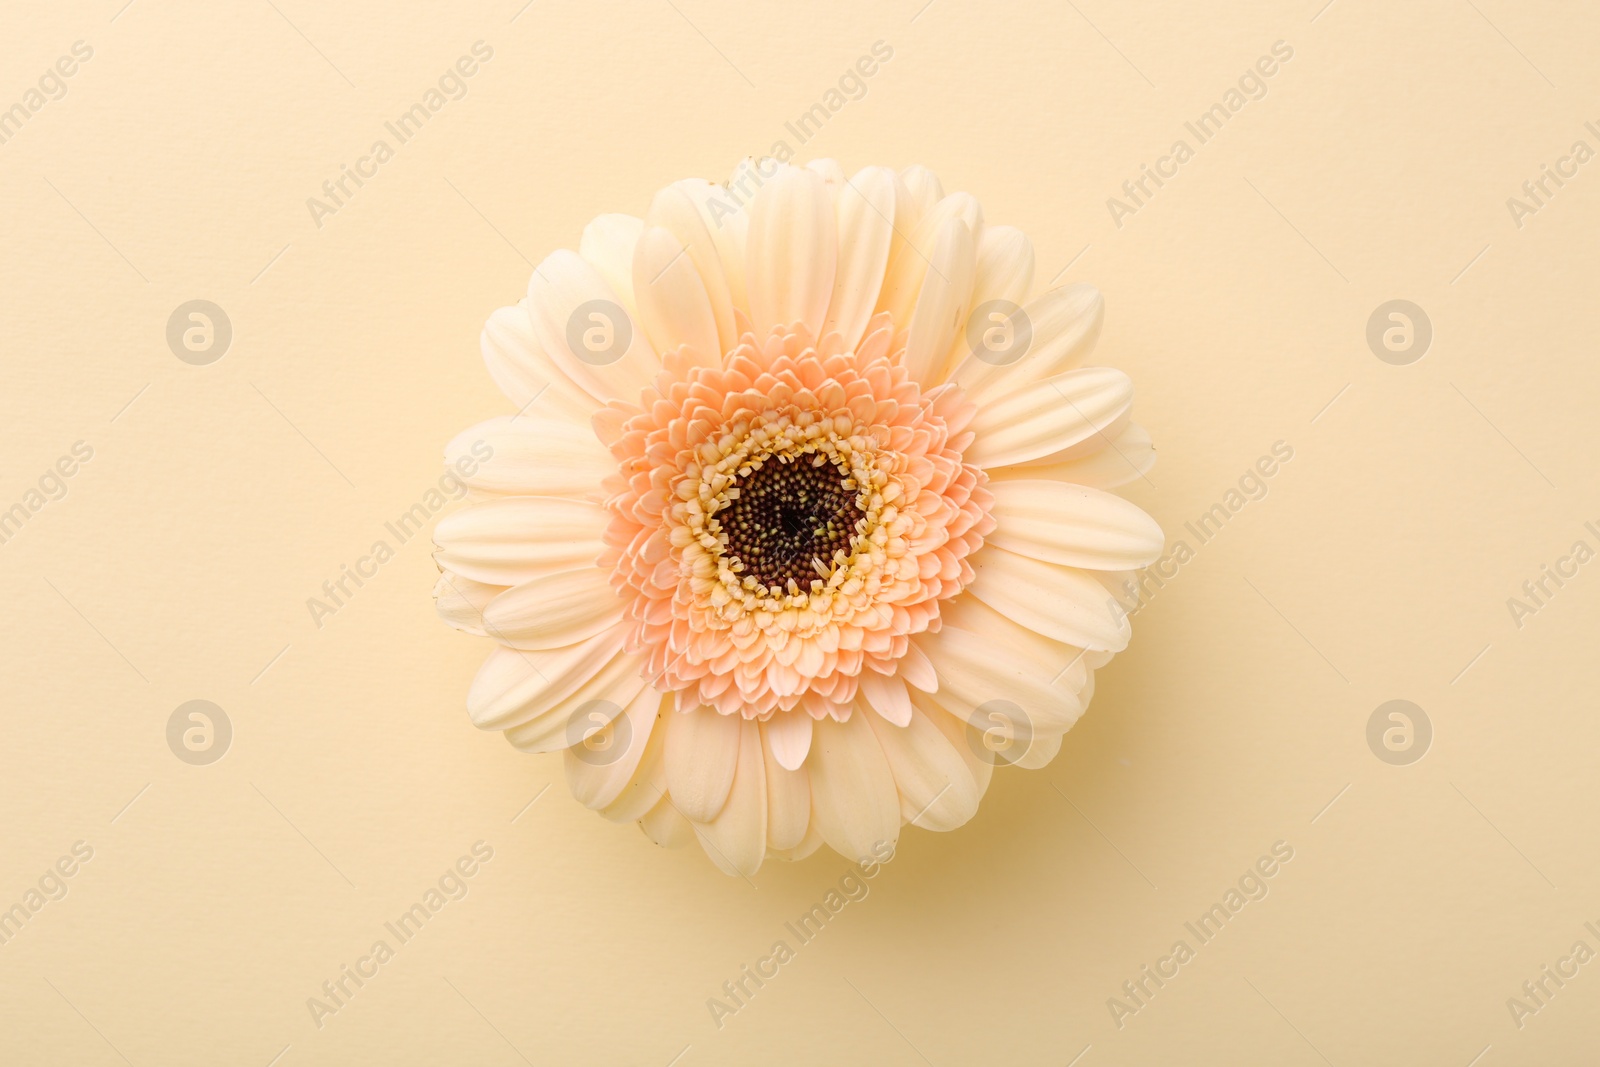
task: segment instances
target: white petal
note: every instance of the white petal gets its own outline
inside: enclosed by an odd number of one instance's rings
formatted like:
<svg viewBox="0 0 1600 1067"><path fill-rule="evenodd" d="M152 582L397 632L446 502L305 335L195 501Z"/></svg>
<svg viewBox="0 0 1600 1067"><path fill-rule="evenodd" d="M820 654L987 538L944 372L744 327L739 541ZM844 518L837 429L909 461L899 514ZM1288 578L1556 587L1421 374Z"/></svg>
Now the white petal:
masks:
<svg viewBox="0 0 1600 1067"><path fill-rule="evenodd" d="M1026 751L1014 761L1013 765L1023 769L1039 769L1050 763L1058 753L1064 738L1064 734L1041 734L1033 736Z"/></svg>
<svg viewBox="0 0 1600 1067"><path fill-rule="evenodd" d="M908 646L905 654L896 665L897 673L911 688L929 693L937 691L937 676L931 663L926 656L915 644Z"/></svg>
<svg viewBox="0 0 1600 1067"><path fill-rule="evenodd" d="M987 225L983 229L977 248L977 261L973 296L974 306L997 299L1021 306L1025 304L1031 287L1035 264L1034 250L1030 239L1016 227Z"/></svg>
<svg viewBox="0 0 1600 1067"><path fill-rule="evenodd" d="M837 225L833 205L821 177L801 168L785 166L761 188L750 207L750 218L746 249L746 280L751 319L759 337L765 337L773 327L802 323L814 334L821 331L833 287L837 260Z"/></svg>
<svg viewBox="0 0 1600 1067"><path fill-rule="evenodd" d="M964 360L953 377L979 405L1034 382L1057 376L1079 365L1092 351L1103 323L1104 305L1099 291L1090 285L1079 283L1052 289L1024 305L1031 339L1007 353L1005 363L998 365L973 357Z"/></svg>
<svg viewBox="0 0 1600 1067"><path fill-rule="evenodd" d="M770 852L773 857L786 862L797 862L806 858L815 852L821 847L824 841L813 818L805 835L799 845L789 849L770 848Z"/></svg>
<svg viewBox="0 0 1600 1067"><path fill-rule="evenodd" d="M898 174L909 194L908 203L913 209L912 221L913 225L932 210L945 196L942 185L932 170L922 164L915 164L904 169Z"/></svg>
<svg viewBox="0 0 1600 1067"><path fill-rule="evenodd" d="M643 219L623 214L604 214L593 219L583 230L578 253L597 270L631 314L636 308L633 286L633 262L636 246L644 226Z"/></svg>
<svg viewBox="0 0 1600 1067"><path fill-rule="evenodd" d="M826 842L848 860L859 861L874 856L874 846L896 842L901 821L899 798L890 766L867 720L867 713L858 709L843 723L828 719L819 721L809 762L813 822Z"/></svg>
<svg viewBox="0 0 1600 1067"><path fill-rule="evenodd" d="M912 694L915 705L945 736L954 750L960 753L974 782L980 801L992 779L995 763L993 756L983 747L981 735L961 718L940 707L925 694Z"/></svg>
<svg viewBox="0 0 1600 1067"><path fill-rule="evenodd" d="M911 699L904 681L898 677L889 677L870 670L864 670L859 680L861 694L881 717L897 726L904 727L910 722L912 711Z"/></svg>
<svg viewBox="0 0 1600 1067"><path fill-rule="evenodd" d="M528 581L542 574L594 564L604 548L602 540L607 519L604 509L594 503L554 497L509 497L472 504L439 520L433 536L440 550L434 555L440 566L479 582L511 586Z"/></svg>
<svg viewBox="0 0 1600 1067"><path fill-rule="evenodd" d="M991 468L987 472L991 478L1032 478L1070 482L1106 490L1116 488L1144 476L1156 463L1156 451L1148 431L1137 424L1129 422L1107 440L1096 437L1079 446L1025 465Z"/></svg>
<svg viewBox="0 0 1600 1067"><path fill-rule="evenodd" d="M724 194L718 187L703 179L691 179L677 182L659 191L652 202L646 218L650 225L664 228L674 235L689 257L699 274L716 322L720 354L731 350L738 342L733 312L734 304L733 294L716 237L712 230L713 220L707 219L711 204Z"/></svg>
<svg viewBox="0 0 1600 1067"><path fill-rule="evenodd" d="M563 755L565 774L569 789L574 798L592 810L604 809L617 801L640 768L663 705L662 694L646 685L624 709L623 713L586 741L565 750Z"/></svg>
<svg viewBox="0 0 1600 1067"><path fill-rule="evenodd" d="M1080 369L1031 384L979 406L970 427L976 436L962 458L983 468L1017 464L1049 456L1094 438L1103 447L1110 439L1109 431L1126 416L1132 404L1133 386L1127 375L1113 368L1097 367Z"/></svg>
<svg viewBox="0 0 1600 1067"><path fill-rule="evenodd" d="M525 303L497 309L487 320L480 339L482 354L491 377L519 410L531 413L548 413L577 421L586 420L598 406L596 401L568 380L535 341L531 322Z"/></svg>
<svg viewBox="0 0 1600 1067"><path fill-rule="evenodd" d="M720 366L722 350L716 318L695 262L674 234L662 227L650 226L643 233L634 260L634 286L641 319L652 345L658 352L667 353L682 345L688 345L697 356L696 365L710 367Z"/></svg>
<svg viewBox="0 0 1600 1067"><path fill-rule="evenodd" d="M467 705L474 724L483 729L509 730L548 715L582 693L587 695L566 709L570 712L586 699L609 701L619 710L640 691L639 661L620 653L622 635L608 631L576 644L553 650L527 651L497 647L486 659L469 688ZM540 728L539 737L566 724L545 722Z"/></svg>
<svg viewBox="0 0 1600 1067"><path fill-rule="evenodd" d="M442 573L434 588L435 606L438 613L447 624L458 630L479 636L487 636L483 623L483 610L493 598L503 592L505 587L478 582L447 572Z"/></svg>
<svg viewBox="0 0 1600 1067"><path fill-rule="evenodd" d="M1163 547L1163 534L1153 519L1135 505L1113 494L1068 483L1038 480L1009 479L990 482L996 527L986 541L1042 561L1097 570L1116 570L1146 566L1158 557Z"/></svg>
<svg viewBox="0 0 1600 1067"><path fill-rule="evenodd" d="M739 756L742 716L724 716L709 708L698 706L675 712L666 723L666 774L669 791L676 806L693 822L709 822L720 812L728 797Z"/></svg>
<svg viewBox="0 0 1600 1067"><path fill-rule="evenodd" d="M759 869L767 851L767 797L764 754L759 723L752 719L737 719L740 723L738 756L732 784L726 802L716 817L709 822L695 825L694 829L706 853L718 867L728 874L750 876Z"/></svg>
<svg viewBox="0 0 1600 1067"><path fill-rule="evenodd" d="M938 831L952 830L968 821L977 811L980 792L966 761L926 713L913 709L906 725L892 725L875 715L867 715L892 771L900 798L901 818L923 828Z"/></svg>
<svg viewBox="0 0 1600 1067"><path fill-rule="evenodd" d="M755 188L759 188L759 177L755 174L753 161L746 158L724 185L710 185L704 197L697 204L713 240L734 307L749 313L745 268L746 248L750 215L748 205ZM742 180L745 184L743 193L736 190Z"/></svg>
<svg viewBox="0 0 1600 1067"><path fill-rule="evenodd" d="M794 848L802 842L810 825L810 796L809 773L803 766L793 769L786 768L779 761L772 742L772 722L781 717L781 713L761 725L764 746L767 796L767 842L769 850L782 850Z"/></svg>
<svg viewBox="0 0 1600 1067"><path fill-rule="evenodd" d="M940 200L909 229L902 226L900 218L896 218L896 233L876 310L890 312L897 330L908 325L921 292L940 238L950 220L959 219L965 223L970 234L982 234L982 206L968 193L955 193Z"/></svg>
<svg viewBox="0 0 1600 1067"><path fill-rule="evenodd" d="M676 713L676 698L672 692L660 694L656 720L649 733L648 742L637 769L614 800L599 811L603 817L614 822L636 821L660 802L667 792L665 765L665 739L670 720Z"/></svg>
<svg viewBox="0 0 1600 1067"><path fill-rule="evenodd" d="M790 771L802 767L810 748L813 735L813 718L801 710L797 710L776 713L766 722L768 742L779 764Z"/></svg>
<svg viewBox="0 0 1600 1067"><path fill-rule="evenodd" d="M567 379L601 402L617 399L635 402L660 368L660 361L643 333L596 268L569 249L552 252L536 269L529 282L528 306L535 339Z"/></svg>
<svg viewBox="0 0 1600 1067"><path fill-rule="evenodd" d="M823 332L838 331L847 349L853 350L862 338L878 300L893 238L895 210L895 176L883 167L868 167L857 173L838 193L836 204L839 236L838 267Z"/></svg>
<svg viewBox="0 0 1600 1067"><path fill-rule="evenodd" d="M964 327L971 309L970 301L975 272L975 244L972 232L961 217L953 217L946 220L934 235L931 258L909 323L905 361L909 374L927 390L943 381L946 357L958 332Z"/></svg>
<svg viewBox="0 0 1600 1067"><path fill-rule="evenodd" d="M617 471L617 464L586 424L526 415L499 416L462 432L445 447L445 462L469 487L495 493L541 496L586 496L599 494L601 480Z"/></svg>
<svg viewBox="0 0 1600 1067"><path fill-rule="evenodd" d="M592 566L544 575L513 587L490 603L484 613L484 625L490 636L511 647L531 650L555 648L576 643L620 623L625 603L612 587L604 570Z"/></svg>
<svg viewBox="0 0 1600 1067"><path fill-rule="evenodd" d="M940 707L981 728L987 726L990 711L1000 710L1025 724L1029 733L1066 731L1084 710L1070 671L1062 672L1080 652L1067 646L1056 645L1060 652L1039 656L1029 645L1050 643L1026 630L1001 618L1001 626L981 634L946 623L937 634L923 634L917 639L934 661L941 683L938 693L929 697Z"/></svg>
<svg viewBox="0 0 1600 1067"><path fill-rule="evenodd" d="M694 830L691 822L673 806L669 797L663 797L650 811L640 818L639 825L646 837L659 846L669 848L677 848L694 839Z"/></svg>
<svg viewBox="0 0 1600 1067"><path fill-rule="evenodd" d="M992 544L988 544L969 558L976 575L966 591L1011 620L1049 638L1082 648L1115 651L1124 650L1132 633L1126 613L1091 573L1015 554Z"/></svg>

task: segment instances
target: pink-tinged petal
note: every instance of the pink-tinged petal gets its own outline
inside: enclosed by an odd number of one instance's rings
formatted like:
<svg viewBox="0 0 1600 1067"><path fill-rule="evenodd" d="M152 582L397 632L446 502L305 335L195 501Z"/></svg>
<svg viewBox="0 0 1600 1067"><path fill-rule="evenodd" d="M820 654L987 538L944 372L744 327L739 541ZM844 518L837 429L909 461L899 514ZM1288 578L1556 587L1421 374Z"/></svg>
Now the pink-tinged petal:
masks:
<svg viewBox="0 0 1600 1067"><path fill-rule="evenodd" d="M618 624L622 618L624 602L611 586L606 572L592 566L544 575L513 587L493 600L484 611L484 625L489 634L509 647L532 650L556 648L586 639Z"/></svg>
<svg viewBox="0 0 1600 1067"><path fill-rule="evenodd" d="M676 711L666 722L666 779L673 802L691 821L701 823L714 819L728 799L739 757L742 717L721 715L705 706Z"/></svg>
<svg viewBox="0 0 1600 1067"><path fill-rule="evenodd" d="M987 473L993 478L1028 478L1070 482L1104 490L1113 489L1141 478L1153 468L1156 462L1156 451L1148 430L1129 421L1107 439L1093 438L1078 446L1024 465L990 468Z"/></svg>
<svg viewBox="0 0 1600 1067"><path fill-rule="evenodd" d="M625 707L622 714L608 723L603 729L566 750L563 757L566 781L573 797L591 810L601 810L617 802L640 768L662 709L662 694L646 685Z"/></svg>
<svg viewBox="0 0 1600 1067"><path fill-rule="evenodd" d="M624 690L620 702L607 692L600 692L594 699L610 699L620 704L632 699L638 693L637 663L620 653L620 635L608 631L573 645L545 651L527 651L498 647L485 659L468 692L467 707L474 724L485 730L503 730L526 723L554 708L603 675L615 681L615 690Z"/></svg>
<svg viewBox="0 0 1600 1067"><path fill-rule="evenodd" d="M905 361L911 377L928 389L939 384L944 380L946 356L960 330L964 327L971 309L971 294L975 273L975 245L972 232L961 217L953 217L946 220L934 235L931 257L908 327Z"/></svg>
<svg viewBox="0 0 1600 1067"><path fill-rule="evenodd" d="M433 535L439 549L434 556L441 567L485 584L517 585L548 573L594 564L604 548L605 511L593 503L557 497L506 497L473 504L440 518Z"/></svg>
<svg viewBox="0 0 1600 1067"><path fill-rule="evenodd" d="M836 204L839 238L838 266L823 332L838 332L846 349L854 349L863 337L878 300L893 238L895 211L895 176L884 167L865 167L838 190Z"/></svg>
<svg viewBox="0 0 1600 1067"><path fill-rule="evenodd" d="M616 471L616 463L586 424L529 415L510 415L493 419L462 432L445 447L445 464L470 488L498 494L542 496L598 496L602 480Z"/></svg>
<svg viewBox="0 0 1600 1067"><path fill-rule="evenodd" d="M866 716L890 766L900 798L901 818L923 828L936 831L952 830L964 824L976 813L981 792L965 758L926 713L913 709L906 724L890 724L877 715Z"/></svg>
<svg viewBox="0 0 1600 1067"><path fill-rule="evenodd" d="M1079 647L1121 652L1132 636L1126 613L1089 572L1029 558L991 544L970 557L976 576L967 589L970 594L1009 619L1051 639Z"/></svg>
<svg viewBox="0 0 1600 1067"><path fill-rule="evenodd" d="M760 724L764 746L767 795L767 844L769 850L783 850L795 848L804 840L811 822L809 773L805 767L787 768L779 761L772 742L771 720Z"/></svg>
<svg viewBox="0 0 1600 1067"><path fill-rule="evenodd" d="M594 399L566 378L535 340L531 321L525 303L500 308L488 318L480 338L482 354L490 376L521 413L561 417L575 421L586 419L598 406Z"/></svg>
<svg viewBox="0 0 1600 1067"><path fill-rule="evenodd" d="M436 610L444 621L457 630L479 636L487 636L483 623L483 612L488 603L507 587L478 582L446 571L442 574L435 586L434 593Z"/></svg>
<svg viewBox="0 0 1600 1067"><path fill-rule="evenodd" d="M697 356L690 365L713 367L720 365L722 349L716 317L694 260L672 232L662 227L650 226L642 234L633 262L635 291L641 321L656 351L666 353L687 345Z"/></svg>
<svg viewBox="0 0 1600 1067"><path fill-rule="evenodd" d="M686 251L701 280L715 319L719 344L716 350L718 355L733 348L738 340L733 311L734 298L720 248L708 217L710 206L721 193L717 186L701 178L676 182L657 193L646 216L648 224L669 230Z"/></svg>
<svg viewBox="0 0 1600 1067"><path fill-rule="evenodd" d="M1040 480L1008 479L992 482L988 487L994 499L992 513L997 523L987 542L1032 558L1063 565L1098 570L1117 570L1146 566L1159 556L1164 544L1162 532L1153 519L1135 505L1115 495L1087 487Z"/></svg>
<svg viewBox="0 0 1600 1067"><path fill-rule="evenodd" d="M861 695L879 716L896 726L903 727L910 722L912 715L911 699L905 683L898 677L885 676L869 670L860 679Z"/></svg>
<svg viewBox="0 0 1600 1067"><path fill-rule="evenodd" d="M837 226L833 203L820 176L801 168L784 166L762 187L751 204L746 250L746 282L751 318L758 336L765 336L775 327L801 323L816 337L823 326L834 282L837 259Z"/></svg>
<svg viewBox="0 0 1600 1067"><path fill-rule="evenodd" d="M644 333L596 268L569 249L552 252L536 269L529 282L528 307L535 340L568 380L602 403L615 398L635 402L662 366Z"/></svg>
<svg viewBox="0 0 1600 1067"><path fill-rule="evenodd" d="M1007 350L1001 363L975 358L964 360L953 377L979 406L1036 381L1052 378L1080 365L1094 349L1104 318L1104 301L1096 287L1079 283L1052 289L1024 305L1030 338L1026 345Z"/></svg>
<svg viewBox="0 0 1600 1067"><path fill-rule="evenodd" d="M858 861L875 856L874 848L896 843L901 819L899 798L891 768L865 714L854 714L841 723L828 718L817 722L814 743L808 764L812 794L812 818L823 839L846 859Z"/></svg>
<svg viewBox="0 0 1600 1067"><path fill-rule="evenodd" d="M810 749L813 737L813 719L810 715L797 711L777 713L766 722L766 738L777 762L787 770L796 770L802 766Z"/></svg>
<svg viewBox="0 0 1600 1067"><path fill-rule="evenodd" d="M759 869L767 850L767 787L760 725L754 720L740 719L738 756L733 779L727 800L715 818L708 822L695 824L694 831L707 855L724 873L749 877Z"/></svg>
<svg viewBox="0 0 1600 1067"><path fill-rule="evenodd" d="M980 407L970 426L976 437L963 456L977 466L988 468L1024 463L1050 456L1090 440L1103 448L1110 440L1109 434L1127 415L1133 400L1133 384L1125 373L1106 367L1083 368L1025 386Z"/></svg>
<svg viewBox="0 0 1600 1067"><path fill-rule="evenodd" d="M596 269L631 315L636 309L633 286L633 262L636 246L644 228L643 219L623 214L605 214L594 219L584 228L579 247L579 254Z"/></svg>
<svg viewBox="0 0 1600 1067"><path fill-rule="evenodd" d="M675 808L669 797L664 797L639 820L641 831L654 843L663 848L681 847L694 839L694 828L690 821Z"/></svg>

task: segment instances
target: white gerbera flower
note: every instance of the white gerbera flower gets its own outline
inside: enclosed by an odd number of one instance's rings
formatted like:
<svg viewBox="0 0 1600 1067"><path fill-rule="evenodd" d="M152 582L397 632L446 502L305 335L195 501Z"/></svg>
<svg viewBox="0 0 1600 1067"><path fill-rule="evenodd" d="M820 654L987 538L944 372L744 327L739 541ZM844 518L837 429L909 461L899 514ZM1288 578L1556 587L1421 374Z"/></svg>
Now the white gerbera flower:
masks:
<svg viewBox="0 0 1600 1067"><path fill-rule="evenodd" d="M448 446L447 460L493 453L469 478L471 503L438 524L438 610L452 626L497 641L467 696L472 721L530 752L564 750L570 790L584 804L665 844L697 838L718 868L749 875L768 857L799 859L825 843L854 860L895 839L903 822L949 831L973 816L997 762L1045 765L1090 699L1094 674L1131 636L1115 593L1126 572L1156 559L1163 535L1146 513L1107 490L1140 476L1155 460L1148 435L1130 421L1131 383L1119 370L1080 366L1100 331L1102 300L1090 286L1055 288L1029 301L1033 248L1018 229L988 225L970 194L945 194L929 170L869 167L849 178L826 159L806 167L747 163L729 186L683 180L658 192L644 218L606 214L587 226L577 252L555 251L534 271L526 301L493 314L482 336L488 370L520 411L469 429Z"/></svg>

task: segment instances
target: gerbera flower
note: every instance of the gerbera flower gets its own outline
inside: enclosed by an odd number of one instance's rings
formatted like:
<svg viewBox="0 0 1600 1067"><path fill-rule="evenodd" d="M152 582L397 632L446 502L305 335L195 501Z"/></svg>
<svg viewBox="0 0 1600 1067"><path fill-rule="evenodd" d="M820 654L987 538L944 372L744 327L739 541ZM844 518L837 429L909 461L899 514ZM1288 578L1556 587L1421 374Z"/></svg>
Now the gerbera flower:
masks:
<svg viewBox="0 0 1600 1067"><path fill-rule="evenodd" d="M1107 490L1141 476L1155 459L1148 435L1130 421L1131 383L1119 370L1081 366L1099 334L1103 302L1090 286L1056 287L1029 301L1033 248L1018 229L987 224L970 194L946 194L929 170L870 167L849 178L827 160L804 167L746 162L727 185L683 180L658 192L643 218L605 214L586 227L577 251L555 251L535 269L525 301L493 313L482 336L488 370L519 411L465 431L446 450L472 489L469 505L438 523L438 611L455 627L497 641L467 695L472 721L530 752L564 751L569 788L586 805L667 845L695 838L723 871L749 875L768 857L799 859L825 843L852 860L896 839L902 823L949 831L973 817L997 762L1042 767L1090 700L1094 674L1131 636L1119 599L1126 573L1157 558L1163 535L1146 513Z"/></svg>

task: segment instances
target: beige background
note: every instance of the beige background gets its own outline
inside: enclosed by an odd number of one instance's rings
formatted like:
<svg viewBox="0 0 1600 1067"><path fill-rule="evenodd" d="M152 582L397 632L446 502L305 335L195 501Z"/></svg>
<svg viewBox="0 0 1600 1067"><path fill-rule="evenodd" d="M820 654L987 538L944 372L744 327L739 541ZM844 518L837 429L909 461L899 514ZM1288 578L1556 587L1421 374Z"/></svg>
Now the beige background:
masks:
<svg viewBox="0 0 1600 1067"><path fill-rule="evenodd" d="M22 1064L980 1064L1579 1064L1598 1051L1600 964L1591 963L1519 1030L1505 1002L1600 922L1595 762L1600 563L1588 566L1518 630L1505 602L1600 520L1594 437L1600 163L1591 163L1519 230L1505 202L1600 120L1600 22L1583 5L1476 0L1261 3L757 4L704 0L424 4L94 2L7 4L0 26L0 108L15 102L79 39L95 56L0 150L1 508L16 502L79 439L95 456L0 552L5 661L0 908L14 903L80 839L95 855L0 953L0 1062ZM1102 674L1093 707L1045 771L1000 771L976 820L948 836L911 830L871 888L719 1031L705 1004L835 883L845 866L832 852L729 880L693 851L665 852L570 801L557 757L525 757L468 724L463 693L485 647L432 617L429 545L414 539L319 630L304 604L431 486L450 436L507 408L476 353L481 320L522 293L530 266L601 211L642 212L656 187L762 153L878 39L895 55L806 147L847 165L925 163L1036 241L1039 281L1093 280L1108 299L1102 359L1131 373L1163 459L1129 491L1176 538L1279 439L1295 457L1137 616L1133 646ZM1271 887L1119 1030L1106 1002L1279 839L1296 850ZM495 854L454 901L319 1030L305 1004L479 839ZM1105 202L1281 39L1295 58L1136 215L1114 226ZM320 230L304 204L479 39L495 57ZM1367 349L1367 316L1394 297L1422 305L1436 336L1419 363L1392 367ZM233 346L210 367L180 363L163 336L172 309L200 297L226 309ZM1367 718L1394 697L1422 706L1435 735L1420 763L1387 766L1366 745ZM166 746L168 716L197 697L224 707L235 736L220 762L190 767Z"/></svg>

